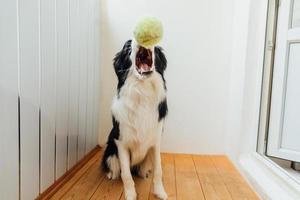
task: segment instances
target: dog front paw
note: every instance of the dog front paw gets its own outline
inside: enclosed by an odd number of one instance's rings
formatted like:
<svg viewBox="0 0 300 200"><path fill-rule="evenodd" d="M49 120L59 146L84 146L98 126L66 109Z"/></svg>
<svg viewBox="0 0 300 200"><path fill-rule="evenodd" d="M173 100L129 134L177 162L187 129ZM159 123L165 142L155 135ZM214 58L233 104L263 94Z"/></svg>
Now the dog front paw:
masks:
<svg viewBox="0 0 300 200"><path fill-rule="evenodd" d="M125 190L125 199L128 200L136 200L137 199L137 195L135 190Z"/></svg>
<svg viewBox="0 0 300 200"><path fill-rule="evenodd" d="M164 188L162 184L157 184L155 185L154 186L154 193L159 199L163 200L167 200L168 198L168 196L164 189Z"/></svg>

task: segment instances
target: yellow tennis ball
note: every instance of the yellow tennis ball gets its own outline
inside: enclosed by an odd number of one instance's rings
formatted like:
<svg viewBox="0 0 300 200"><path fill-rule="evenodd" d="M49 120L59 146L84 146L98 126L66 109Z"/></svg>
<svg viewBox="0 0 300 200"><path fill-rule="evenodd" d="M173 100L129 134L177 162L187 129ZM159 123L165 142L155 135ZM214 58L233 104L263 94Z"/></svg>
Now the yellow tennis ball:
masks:
<svg viewBox="0 0 300 200"><path fill-rule="evenodd" d="M151 17L146 17L144 18L138 22L134 30L134 36L137 43L146 48L149 48L153 46L159 42L162 38L163 34L163 27L161 22L157 18Z"/></svg>

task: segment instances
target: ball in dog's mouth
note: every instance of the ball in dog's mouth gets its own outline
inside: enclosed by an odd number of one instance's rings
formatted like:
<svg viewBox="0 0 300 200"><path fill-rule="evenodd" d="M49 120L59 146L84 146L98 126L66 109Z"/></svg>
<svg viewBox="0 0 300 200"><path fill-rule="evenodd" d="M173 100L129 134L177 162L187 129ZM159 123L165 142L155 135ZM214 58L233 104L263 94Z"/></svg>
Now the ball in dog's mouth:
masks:
<svg viewBox="0 0 300 200"><path fill-rule="evenodd" d="M152 66L153 62L152 55L152 51L141 46L137 52L136 55L136 68L139 74L144 75L149 75L153 72L153 68Z"/></svg>

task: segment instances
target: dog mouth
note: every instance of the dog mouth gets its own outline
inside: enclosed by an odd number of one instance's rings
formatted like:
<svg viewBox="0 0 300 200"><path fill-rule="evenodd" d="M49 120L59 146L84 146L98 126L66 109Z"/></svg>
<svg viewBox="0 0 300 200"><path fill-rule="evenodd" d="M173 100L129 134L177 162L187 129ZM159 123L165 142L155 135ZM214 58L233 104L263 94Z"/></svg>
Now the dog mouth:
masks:
<svg viewBox="0 0 300 200"><path fill-rule="evenodd" d="M153 71L152 65L153 63L152 55L152 51L143 47L139 47L138 51L137 51L135 60L137 72L141 75L150 75Z"/></svg>

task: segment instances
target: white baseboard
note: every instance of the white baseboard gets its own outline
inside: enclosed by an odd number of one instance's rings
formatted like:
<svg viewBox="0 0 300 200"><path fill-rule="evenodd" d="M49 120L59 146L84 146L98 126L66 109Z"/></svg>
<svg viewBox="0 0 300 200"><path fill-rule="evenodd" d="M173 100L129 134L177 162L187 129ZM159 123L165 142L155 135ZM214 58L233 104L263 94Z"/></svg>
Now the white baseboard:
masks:
<svg viewBox="0 0 300 200"><path fill-rule="evenodd" d="M252 153L250 154L241 156L237 164L242 173L250 183L254 189L262 199L281 200L300 200L300 185L281 168L267 158L257 153Z"/></svg>

